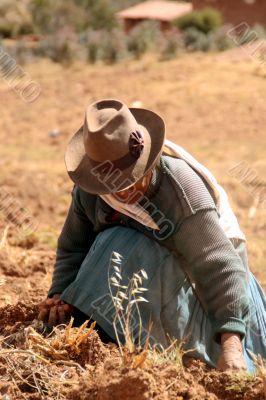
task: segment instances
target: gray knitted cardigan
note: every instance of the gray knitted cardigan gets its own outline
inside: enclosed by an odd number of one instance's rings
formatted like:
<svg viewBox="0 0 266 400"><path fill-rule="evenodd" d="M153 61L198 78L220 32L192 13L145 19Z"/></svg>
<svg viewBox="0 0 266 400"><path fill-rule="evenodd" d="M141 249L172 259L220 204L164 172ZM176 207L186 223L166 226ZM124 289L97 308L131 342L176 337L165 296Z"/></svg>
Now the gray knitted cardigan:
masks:
<svg viewBox="0 0 266 400"><path fill-rule="evenodd" d="M61 234L58 241L57 257L54 269L53 279L49 294L62 293L69 284L74 281L79 269L97 234L108 227L119 224L133 228L143 233L175 253L183 269L190 279L201 302L212 323L214 332L218 339L221 332L237 332L244 338L249 310L247 287L247 266L243 264L232 243L227 237L219 224L219 217L214 200L205 182L185 161L163 155L160 160L160 164L154 171L151 183L142 204L160 227L160 231L153 231L121 213L115 222L110 217L114 211L100 197L90 194L75 186L72 193L72 202Z"/></svg>

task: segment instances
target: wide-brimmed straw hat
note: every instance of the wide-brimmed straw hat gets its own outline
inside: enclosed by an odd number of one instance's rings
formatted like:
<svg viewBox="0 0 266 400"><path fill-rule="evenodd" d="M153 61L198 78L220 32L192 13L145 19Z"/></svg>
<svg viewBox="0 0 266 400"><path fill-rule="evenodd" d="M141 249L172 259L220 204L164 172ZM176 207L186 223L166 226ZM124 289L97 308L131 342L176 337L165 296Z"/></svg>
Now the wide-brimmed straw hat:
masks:
<svg viewBox="0 0 266 400"><path fill-rule="evenodd" d="M137 108L129 108L121 101L108 99L95 102L86 109L84 125L75 133L67 147L65 157L66 167L69 175L73 182L86 191L93 194L105 194L124 190L138 181L154 166L161 152L165 137L165 125L163 119L155 113L149 110Z"/></svg>

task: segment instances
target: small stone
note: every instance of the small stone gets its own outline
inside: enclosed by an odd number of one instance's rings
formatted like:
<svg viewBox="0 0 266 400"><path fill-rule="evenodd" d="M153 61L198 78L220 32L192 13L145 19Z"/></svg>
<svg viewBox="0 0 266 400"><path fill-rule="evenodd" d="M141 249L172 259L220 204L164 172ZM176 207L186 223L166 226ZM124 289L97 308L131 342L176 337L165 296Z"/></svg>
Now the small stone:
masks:
<svg viewBox="0 0 266 400"><path fill-rule="evenodd" d="M53 130L49 132L49 136L52 138L54 138L58 137L61 133L59 129L56 128L54 129Z"/></svg>

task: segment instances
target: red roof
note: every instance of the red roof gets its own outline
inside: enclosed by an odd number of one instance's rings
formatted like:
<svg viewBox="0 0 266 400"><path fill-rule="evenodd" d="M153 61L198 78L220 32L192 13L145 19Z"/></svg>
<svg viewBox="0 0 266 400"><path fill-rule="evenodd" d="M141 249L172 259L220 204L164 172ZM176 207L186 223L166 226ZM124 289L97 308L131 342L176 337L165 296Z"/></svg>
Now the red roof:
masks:
<svg viewBox="0 0 266 400"><path fill-rule="evenodd" d="M148 19L164 21L170 21L175 19L183 15L192 11L193 7L191 3L187 3L182 1L145 1L127 9L121 11L117 13L118 17L124 19Z"/></svg>

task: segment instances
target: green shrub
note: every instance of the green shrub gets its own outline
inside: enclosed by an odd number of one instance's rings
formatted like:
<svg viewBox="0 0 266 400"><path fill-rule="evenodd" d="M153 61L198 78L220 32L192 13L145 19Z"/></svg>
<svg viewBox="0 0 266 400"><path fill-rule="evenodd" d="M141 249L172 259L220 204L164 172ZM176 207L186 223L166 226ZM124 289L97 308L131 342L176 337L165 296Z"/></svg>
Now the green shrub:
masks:
<svg viewBox="0 0 266 400"><path fill-rule="evenodd" d="M92 30L88 32L87 52L87 56L88 60L90 63L94 63L101 59L101 51L103 36L102 31L96 31Z"/></svg>
<svg viewBox="0 0 266 400"><path fill-rule="evenodd" d="M228 27L224 26L212 34L213 45L213 49L219 51L224 51L232 48L236 45L234 41L228 34Z"/></svg>
<svg viewBox="0 0 266 400"><path fill-rule="evenodd" d="M173 22L174 26L178 27L179 29L183 31L189 28L194 28L206 34L214 31L221 27L222 23L222 18L220 12L214 9L207 8L199 11L194 11L183 16Z"/></svg>
<svg viewBox="0 0 266 400"><path fill-rule="evenodd" d="M118 23L117 20L114 9L110 4L111 3L107 0L97 0L93 6L90 10L89 27L92 29L98 30L103 29L110 31L116 27Z"/></svg>
<svg viewBox="0 0 266 400"><path fill-rule="evenodd" d="M75 4L83 10L83 13L86 17L86 23L84 27L85 28L96 30L100 30L104 29L105 30L110 31L118 26L118 22L116 16L116 9L113 3L108 0L74 0Z"/></svg>
<svg viewBox="0 0 266 400"><path fill-rule="evenodd" d="M30 0L29 7L33 20L33 22L37 32L44 33L49 33L55 29L51 29L51 20L53 20L52 15L53 15L52 4L51 0Z"/></svg>
<svg viewBox="0 0 266 400"><path fill-rule="evenodd" d="M172 59L176 57L178 53L178 52L182 46L182 42L180 37L181 36L175 33L170 33L172 34L162 36L160 42L160 60L164 61Z"/></svg>
<svg viewBox="0 0 266 400"><path fill-rule="evenodd" d="M28 10L24 2L20 2L13 0L0 0L0 36L5 37L12 37L21 34L33 33L33 27L31 15Z"/></svg>
<svg viewBox="0 0 266 400"><path fill-rule="evenodd" d="M119 61L126 57L127 53L126 42L124 33L120 29L115 29L110 32L89 30L88 34L87 43L87 48L88 60L90 63L94 63L98 61L103 61L106 63L114 63Z"/></svg>
<svg viewBox="0 0 266 400"><path fill-rule="evenodd" d="M110 64L111 63L115 63L120 61L126 57L127 55L126 40L123 31L119 30L120 29L115 29L114 31L108 32L105 33L103 38L101 59L105 62Z"/></svg>
<svg viewBox="0 0 266 400"><path fill-rule="evenodd" d="M141 2L139 1L141 0L110 0L110 2L114 8L118 11L118 10L122 10L129 7L133 6Z"/></svg>
<svg viewBox="0 0 266 400"><path fill-rule="evenodd" d="M134 55L138 59L146 52L155 48L160 36L160 31L157 23L152 21L146 21L139 23L136 27L132 29L128 35L127 40L127 47L128 51Z"/></svg>
<svg viewBox="0 0 266 400"><path fill-rule="evenodd" d="M19 65L23 65L27 63L32 61L34 56L34 51L32 47L26 40L22 38L22 39L16 41L14 45L8 49L9 54L15 59L17 64Z"/></svg>
<svg viewBox="0 0 266 400"><path fill-rule="evenodd" d="M206 34L193 27L187 29L184 33L183 40L185 48L189 51L201 51L205 52L209 51L212 47L213 42L210 34Z"/></svg>
<svg viewBox="0 0 266 400"><path fill-rule="evenodd" d="M184 48L188 51L201 51L205 52L212 51L224 51L231 48L235 47L235 42L228 36L226 28L222 28L214 32L210 32L206 34L200 31L195 28L187 28L183 34L183 42Z"/></svg>
<svg viewBox="0 0 266 400"><path fill-rule="evenodd" d="M65 30L61 30L56 33L51 35L47 35L44 40L41 41L37 50L36 53L38 56L50 58L52 61L65 64L65 65L69 65L77 58L78 50L79 50L78 43L78 39L74 33L66 29Z"/></svg>
<svg viewBox="0 0 266 400"><path fill-rule="evenodd" d="M78 6L72 1L56 0L30 0L30 5L29 5L31 12L35 29L35 31L44 34L53 34L62 29L67 28L73 31L79 32L83 30L87 26L88 22L88 17L82 8Z"/></svg>

